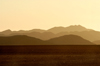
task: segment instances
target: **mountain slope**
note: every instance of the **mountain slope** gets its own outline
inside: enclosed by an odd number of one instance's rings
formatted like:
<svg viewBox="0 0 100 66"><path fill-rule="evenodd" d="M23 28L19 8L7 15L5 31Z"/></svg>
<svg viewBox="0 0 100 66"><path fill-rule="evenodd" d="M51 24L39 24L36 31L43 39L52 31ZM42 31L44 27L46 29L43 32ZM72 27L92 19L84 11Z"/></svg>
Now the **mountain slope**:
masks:
<svg viewBox="0 0 100 66"><path fill-rule="evenodd" d="M54 27L48 30L47 31L47 32L51 32L56 34L57 33L65 31L65 27Z"/></svg>
<svg viewBox="0 0 100 66"><path fill-rule="evenodd" d="M80 32L74 31L76 32L62 32L55 35L59 37L60 36L67 35L71 34L76 35L83 37L83 38L88 40L92 42L98 40L100 40L100 32L98 31L84 31Z"/></svg>
<svg viewBox="0 0 100 66"><path fill-rule="evenodd" d="M93 43L87 40L86 40L79 36L75 35L67 35L63 36L55 38L48 40L48 42L61 45L95 45Z"/></svg>
<svg viewBox="0 0 100 66"><path fill-rule="evenodd" d="M93 41L94 44L100 45L100 40L96 40L98 41Z"/></svg>
<svg viewBox="0 0 100 66"><path fill-rule="evenodd" d="M45 42L41 40L36 38L30 37L23 35L15 35L17 36L4 37L1 36L0 39L0 45L31 45L44 44Z"/></svg>

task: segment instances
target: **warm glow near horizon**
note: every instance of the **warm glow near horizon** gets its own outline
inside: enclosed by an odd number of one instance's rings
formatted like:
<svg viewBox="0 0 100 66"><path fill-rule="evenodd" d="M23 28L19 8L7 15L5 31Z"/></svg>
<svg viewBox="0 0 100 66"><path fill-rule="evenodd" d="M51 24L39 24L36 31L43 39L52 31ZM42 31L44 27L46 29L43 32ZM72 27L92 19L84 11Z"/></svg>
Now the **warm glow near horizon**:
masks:
<svg viewBox="0 0 100 66"><path fill-rule="evenodd" d="M81 25L87 28L88 28L100 31L100 25L99 27L100 23L100 0L0 0L0 31L8 29L15 30L27 30L37 28L44 29L48 29L55 26L62 26L66 27L70 25Z"/></svg>

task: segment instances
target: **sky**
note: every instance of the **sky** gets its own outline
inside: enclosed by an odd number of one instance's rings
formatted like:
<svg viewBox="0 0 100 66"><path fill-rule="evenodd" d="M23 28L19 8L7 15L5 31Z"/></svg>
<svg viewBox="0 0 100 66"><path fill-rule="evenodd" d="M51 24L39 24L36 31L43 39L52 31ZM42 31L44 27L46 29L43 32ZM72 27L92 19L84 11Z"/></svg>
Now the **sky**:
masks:
<svg viewBox="0 0 100 66"><path fill-rule="evenodd" d="M63 26L66 27L72 25L81 25L87 28L92 29L99 31L100 31L100 25L99 27L100 23L100 0L0 0L0 31L7 30L5 29L18 30L27 30L39 28L42 29L47 29L57 26L55 27L59 26Z"/></svg>

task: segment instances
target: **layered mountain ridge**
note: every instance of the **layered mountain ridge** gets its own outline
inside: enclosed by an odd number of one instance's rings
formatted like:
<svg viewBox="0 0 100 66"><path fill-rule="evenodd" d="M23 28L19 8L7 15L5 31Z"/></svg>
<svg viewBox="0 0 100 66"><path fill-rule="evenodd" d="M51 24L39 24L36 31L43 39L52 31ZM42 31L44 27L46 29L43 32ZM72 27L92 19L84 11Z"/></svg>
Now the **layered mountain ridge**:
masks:
<svg viewBox="0 0 100 66"><path fill-rule="evenodd" d="M72 35L77 35L83 38L92 42L98 40L100 40L100 32L99 31L91 30L93 29L88 29L80 25L70 25L72 26L64 27L55 27L47 30L39 29L26 30L22 30L16 31L7 30L0 32L0 36L11 36L20 35L24 35L37 38L43 40L47 40L62 36L67 35L74 34Z"/></svg>
<svg viewBox="0 0 100 66"><path fill-rule="evenodd" d="M74 35L67 35L60 37L55 38L48 40L44 41L37 38L31 37L24 35L17 35L13 36L8 36L4 37L0 36L0 45L96 45L91 42L82 38L82 37Z"/></svg>

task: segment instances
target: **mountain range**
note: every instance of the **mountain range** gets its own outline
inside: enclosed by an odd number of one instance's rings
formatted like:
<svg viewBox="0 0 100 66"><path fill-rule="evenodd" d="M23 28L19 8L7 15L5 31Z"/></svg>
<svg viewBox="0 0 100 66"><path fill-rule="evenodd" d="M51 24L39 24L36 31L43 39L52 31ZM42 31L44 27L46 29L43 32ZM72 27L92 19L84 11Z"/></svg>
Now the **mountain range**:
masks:
<svg viewBox="0 0 100 66"><path fill-rule="evenodd" d="M66 35L70 35L70 34L79 36L83 38L92 42L99 40L100 40L100 32L99 31L91 30L93 29L88 29L80 25L70 25L72 26L64 27L59 26L61 27L54 27L50 29L46 30L40 29L24 30L14 31L9 30L11 29L0 32L0 36L5 36L5 37L9 36L24 35L31 37L36 38L43 40L48 40L59 37Z"/></svg>
<svg viewBox="0 0 100 66"><path fill-rule="evenodd" d="M44 41L37 38L31 37L24 35L18 35L14 36L10 36L2 37L1 35L0 40L0 45L96 45L91 42L82 38L82 37L74 35L67 35L55 38L48 40L46 40Z"/></svg>

